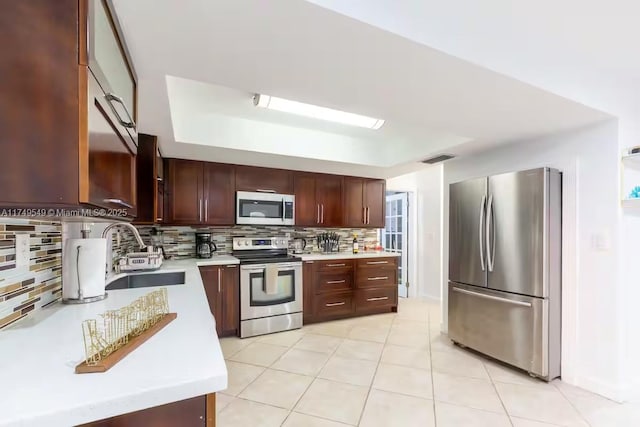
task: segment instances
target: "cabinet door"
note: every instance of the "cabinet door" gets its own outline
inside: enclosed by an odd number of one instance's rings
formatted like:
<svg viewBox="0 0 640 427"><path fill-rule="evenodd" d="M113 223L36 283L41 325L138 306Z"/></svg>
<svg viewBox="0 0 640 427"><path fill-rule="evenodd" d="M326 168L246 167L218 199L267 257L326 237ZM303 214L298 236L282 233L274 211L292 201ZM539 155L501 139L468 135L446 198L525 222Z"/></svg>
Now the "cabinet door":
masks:
<svg viewBox="0 0 640 427"><path fill-rule="evenodd" d="M137 216L133 223L140 224L152 224L156 222L157 218L161 218L162 213L158 211L161 194L157 171L157 136L144 134L138 134L138 145L136 159L137 211Z"/></svg>
<svg viewBox="0 0 640 427"><path fill-rule="evenodd" d="M213 163L204 163L204 223L212 225L231 225L235 223L235 174L233 165Z"/></svg>
<svg viewBox="0 0 640 427"><path fill-rule="evenodd" d="M127 59L117 28L116 22L106 1L102 0L89 0L87 43L89 58L89 67L92 73L97 79L108 98L114 113L117 117L119 122L126 126L130 134L135 135L136 103L136 83L133 71Z"/></svg>
<svg viewBox="0 0 640 427"><path fill-rule="evenodd" d="M88 79L88 178L88 194L81 194L81 201L105 208L124 209L132 216L136 215L136 148L129 135L118 122L110 108L102 90L93 76L89 72Z"/></svg>
<svg viewBox="0 0 640 427"><path fill-rule="evenodd" d="M223 331L223 322L221 310L222 304L222 299L220 290L221 288L220 278L221 279L221 267L213 266L209 266L207 267L201 267L200 271L205 291L210 308L210 309L216 320L216 331L218 336L221 336Z"/></svg>
<svg viewBox="0 0 640 427"><path fill-rule="evenodd" d="M239 327L239 320L240 316L239 311L240 298L239 293L239 269L238 265L229 265L220 268L221 286L221 311L222 315L221 324L221 336L230 335L238 335Z"/></svg>
<svg viewBox="0 0 640 427"><path fill-rule="evenodd" d="M211 398L205 395L133 412L98 421L91 422L77 427L137 427L141 426L150 427L207 427L206 419L208 415L207 400Z"/></svg>
<svg viewBox="0 0 640 427"><path fill-rule="evenodd" d="M236 190L240 191L261 192L269 192L285 194L293 194L293 172L288 170L264 168L260 167L242 166L236 166Z"/></svg>
<svg viewBox="0 0 640 427"><path fill-rule="evenodd" d="M367 211L366 225L369 227L384 228L385 224L386 193L385 195L386 185L384 180L367 180L365 185L364 198Z"/></svg>
<svg viewBox="0 0 640 427"><path fill-rule="evenodd" d="M167 163L168 169L168 186L166 187L169 199L168 210L169 222L175 224L185 224L189 225L202 223L203 215L203 163L195 161L173 159L169 159Z"/></svg>
<svg viewBox="0 0 640 427"><path fill-rule="evenodd" d="M303 264L303 323L309 323L313 321L313 313L314 309L313 305L314 301L314 289L313 285L314 275L314 261L305 261Z"/></svg>
<svg viewBox="0 0 640 427"><path fill-rule="evenodd" d="M338 227L342 225L343 221L342 196L343 178L339 176L327 175L323 175L316 178L316 199L320 205L321 214L320 217L320 225L327 227Z"/></svg>
<svg viewBox="0 0 640 427"><path fill-rule="evenodd" d="M311 174L297 173L294 178L295 212L295 224L298 226L317 226L320 220L320 207L316 199L316 180L315 175Z"/></svg>
<svg viewBox="0 0 640 427"><path fill-rule="evenodd" d="M55 1L4 1L0 14L0 40L4 40L0 70L0 142L5 160L0 169L0 201L4 207L15 206L43 205L52 207L58 204L74 205L78 203L79 174L78 169L78 134L79 126L78 101L79 96L86 100L86 87L83 95L79 91L78 61L78 0L59 0Z"/></svg>
<svg viewBox="0 0 640 427"><path fill-rule="evenodd" d="M344 216L344 225L348 227L362 227L365 223L365 211L363 202L364 194L364 180L360 178L344 178L344 208L343 212Z"/></svg>

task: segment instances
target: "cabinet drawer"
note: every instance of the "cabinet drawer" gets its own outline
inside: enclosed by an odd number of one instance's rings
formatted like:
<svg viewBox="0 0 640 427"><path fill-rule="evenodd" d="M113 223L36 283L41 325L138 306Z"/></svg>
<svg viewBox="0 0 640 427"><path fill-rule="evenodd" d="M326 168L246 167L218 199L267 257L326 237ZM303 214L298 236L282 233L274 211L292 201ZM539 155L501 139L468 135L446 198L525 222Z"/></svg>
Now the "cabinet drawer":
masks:
<svg viewBox="0 0 640 427"><path fill-rule="evenodd" d="M318 317L326 317L339 316L351 314L354 310L353 292L347 292L345 293L335 293L322 295L318 295L314 298L315 302L315 315Z"/></svg>
<svg viewBox="0 0 640 427"><path fill-rule="evenodd" d="M397 305L397 287L387 287L385 288L363 289L356 290L354 294L355 298L356 311L360 312L369 310L395 306Z"/></svg>
<svg viewBox="0 0 640 427"><path fill-rule="evenodd" d="M354 266L353 260L340 259L338 260L325 260L317 262L317 270L320 272L325 272L346 273L352 271Z"/></svg>
<svg viewBox="0 0 640 427"><path fill-rule="evenodd" d="M337 291L352 290L353 276L352 271L347 273L340 273L336 274L328 273L318 273L316 276L316 280L315 287L316 293Z"/></svg>
<svg viewBox="0 0 640 427"><path fill-rule="evenodd" d="M365 269L387 267L391 267L389 266L397 267L397 257L387 257L383 258L373 258L357 259L357 269Z"/></svg>
<svg viewBox="0 0 640 427"><path fill-rule="evenodd" d="M374 268L361 269L357 270L357 288L374 287L397 286L397 269L394 265L390 266Z"/></svg>

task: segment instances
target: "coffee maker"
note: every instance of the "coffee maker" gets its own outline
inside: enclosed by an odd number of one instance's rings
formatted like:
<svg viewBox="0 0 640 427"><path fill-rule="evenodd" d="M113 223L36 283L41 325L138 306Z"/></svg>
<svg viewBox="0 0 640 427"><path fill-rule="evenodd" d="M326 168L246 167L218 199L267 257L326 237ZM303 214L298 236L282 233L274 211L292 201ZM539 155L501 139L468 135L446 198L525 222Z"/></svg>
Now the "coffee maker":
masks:
<svg viewBox="0 0 640 427"><path fill-rule="evenodd" d="M216 245L212 240L212 233L208 232L199 232L195 234L196 252L196 258L211 258L217 249Z"/></svg>

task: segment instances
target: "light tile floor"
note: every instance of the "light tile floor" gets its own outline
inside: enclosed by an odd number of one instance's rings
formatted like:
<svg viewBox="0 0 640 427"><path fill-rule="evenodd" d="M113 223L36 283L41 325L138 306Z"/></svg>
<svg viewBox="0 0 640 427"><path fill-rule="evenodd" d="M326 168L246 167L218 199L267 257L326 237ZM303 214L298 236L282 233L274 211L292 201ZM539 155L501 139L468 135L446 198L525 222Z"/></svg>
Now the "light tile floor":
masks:
<svg viewBox="0 0 640 427"><path fill-rule="evenodd" d="M508 427L539 427L562 426L623 427L640 426L640 403L620 404L558 381L548 384L453 345L439 330L440 310L438 305L427 301L401 299L398 314L384 314L305 326L299 330L246 339L228 338L220 340L229 371L229 388L217 395L218 427L338 427L347 425L369 427Z"/></svg>

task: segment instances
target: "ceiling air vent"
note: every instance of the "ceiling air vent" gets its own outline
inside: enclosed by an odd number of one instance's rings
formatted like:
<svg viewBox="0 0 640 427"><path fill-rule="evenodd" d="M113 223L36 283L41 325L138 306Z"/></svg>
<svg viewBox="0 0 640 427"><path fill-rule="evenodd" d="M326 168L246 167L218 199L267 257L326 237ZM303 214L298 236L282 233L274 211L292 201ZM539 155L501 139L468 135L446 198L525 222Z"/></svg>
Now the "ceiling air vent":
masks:
<svg viewBox="0 0 640 427"><path fill-rule="evenodd" d="M429 164L433 164L445 161L453 158L456 156L445 154L441 155L439 155L428 159L422 160L422 163Z"/></svg>

